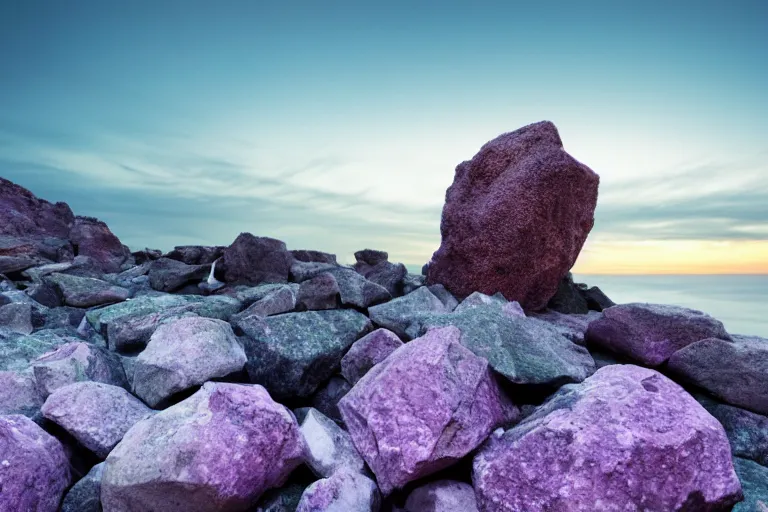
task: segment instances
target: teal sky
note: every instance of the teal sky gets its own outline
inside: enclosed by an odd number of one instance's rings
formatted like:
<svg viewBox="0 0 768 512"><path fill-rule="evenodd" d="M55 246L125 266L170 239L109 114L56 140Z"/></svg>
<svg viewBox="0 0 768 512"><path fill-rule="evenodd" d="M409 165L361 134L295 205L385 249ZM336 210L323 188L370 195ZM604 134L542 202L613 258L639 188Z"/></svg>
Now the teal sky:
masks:
<svg viewBox="0 0 768 512"><path fill-rule="evenodd" d="M0 6L0 175L26 186L43 198L68 201L77 213L102 217L128 246L168 249L181 244L229 244L241 230L282 239L292 248L314 248L339 253L343 262L362 246L386 249L394 259L421 265L439 245L439 215L456 164L472 157L486 140L544 118L558 125L567 150L602 176L597 222L586 251L610 251L621 243L670 243L679 249L723 242L766 248L768 234L768 3L743 1L442 2L262 1L72 1L4 0Z"/></svg>

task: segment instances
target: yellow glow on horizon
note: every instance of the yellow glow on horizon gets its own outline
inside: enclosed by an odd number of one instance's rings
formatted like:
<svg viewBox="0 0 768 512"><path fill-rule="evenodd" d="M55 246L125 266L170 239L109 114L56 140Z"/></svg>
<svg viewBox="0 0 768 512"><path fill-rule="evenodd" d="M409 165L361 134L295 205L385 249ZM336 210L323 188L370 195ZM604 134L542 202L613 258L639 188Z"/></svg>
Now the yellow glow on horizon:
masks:
<svg viewBox="0 0 768 512"><path fill-rule="evenodd" d="M590 274L768 274L768 241L694 241L656 241L598 242L588 243L573 269L573 273Z"/></svg>

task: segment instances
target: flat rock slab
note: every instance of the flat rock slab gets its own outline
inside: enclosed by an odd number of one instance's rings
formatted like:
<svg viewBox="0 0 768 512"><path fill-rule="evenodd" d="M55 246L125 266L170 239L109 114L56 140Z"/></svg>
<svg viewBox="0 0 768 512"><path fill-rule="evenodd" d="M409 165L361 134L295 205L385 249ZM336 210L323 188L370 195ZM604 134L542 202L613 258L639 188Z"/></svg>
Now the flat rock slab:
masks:
<svg viewBox="0 0 768 512"><path fill-rule="evenodd" d="M566 386L514 428L491 438L473 460L473 481L480 509L486 511L515 511L540 512L559 509L578 510L595 510L598 503L602 510L725 510L741 499L741 489L732 464L729 444L721 425L681 387L656 371L632 365L613 365L602 368L582 383Z"/></svg>
<svg viewBox="0 0 768 512"><path fill-rule="evenodd" d="M423 317L429 315L450 313L449 309L426 287L422 287L409 294L369 308L369 315L372 321L378 325L392 331L402 338L409 339L409 327Z"/></svg>
<svg viewBox="0 0 768 512"><path fill-rule="evenodd" d="M52 273L44 278L44 282L53 286L57 289L63 299L65 305L73 307L86 308L121 302L129 298L130 292L127 288L121 287L99 279L69 275L60 273Z"/></svg>

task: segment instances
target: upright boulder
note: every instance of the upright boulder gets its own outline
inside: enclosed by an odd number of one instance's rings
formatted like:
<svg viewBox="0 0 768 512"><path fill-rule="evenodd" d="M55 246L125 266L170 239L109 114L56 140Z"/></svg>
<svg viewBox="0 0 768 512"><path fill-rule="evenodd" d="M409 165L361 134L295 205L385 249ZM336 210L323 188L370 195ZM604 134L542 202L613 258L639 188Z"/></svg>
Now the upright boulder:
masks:
<svg viewBox="0 0 768 512"><path fill-rule="evenodd" d="M224 278L227 283L256 285L263 283L278 283L287 282L294 256L287 249L285 243L279 240L265 237L257 237L249 233L241 233L236 239L223 253L222 264Z"/></svg>
<svg viewBox="0 0 768 512"><path fill-rule="evenodd" d="M104 222L91 217L77 216L72 229L69 234L69 238L72 244L76 249L76 254L92 258L105 274L119 272L122 265L130 255L130 250L115 236Z"/></svg>
<svg viewBox="0 0 768 512"><path fill-rule="evenodd" d="M474 459L473 480L480 510L487 512L517 511L538 512L553 510L629 510L702 511L727 510L742 497L741 489L732 464L729 444L721 425L681 387L656 371L632 365L611 365L601 369L581 384L566 386L514 428L491 438Z"/></svg>
<svg viewBox="0 0 768 512"><path fill-rule="evenodd" d="M447 191L441 224L442 244L429 263L427 271L429 284L441 283L456 296L464 298L476 290L490 295L500 291L509 300L518 302L527 310L541 310L556 292L561 279L573 265L594 223L599 177L590 169L576 160L565 151L556 127L550 122L539 122L500 136L484 145L473 159L457 165L453 184Z"/></svg>

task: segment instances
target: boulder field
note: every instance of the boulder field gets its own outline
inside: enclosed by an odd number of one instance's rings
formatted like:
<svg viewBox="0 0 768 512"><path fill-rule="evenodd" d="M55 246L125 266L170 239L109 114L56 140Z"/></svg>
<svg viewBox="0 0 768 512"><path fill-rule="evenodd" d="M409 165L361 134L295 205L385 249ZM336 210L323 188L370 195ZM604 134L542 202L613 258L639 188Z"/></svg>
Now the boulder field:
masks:
<svg viewBox="0 0 768 512"><path fill-rule="evenodd" d="M614 304L601 290L574 282L569 272L594 222L598 175L566 153L555 126L544 121L498 137L457 168L441 219L442 244L419 275L379 250L358 250L354 265L339 264L335 255L313 250L290 250L283 241L242 233L228 246L180 246L167 253L152 249L130 252L101 220L76 216L65 203L50 203L0 177L0 512L563 512L768 511L768 339L727 332L722 323L703 312L662 304Z"/></svg>

